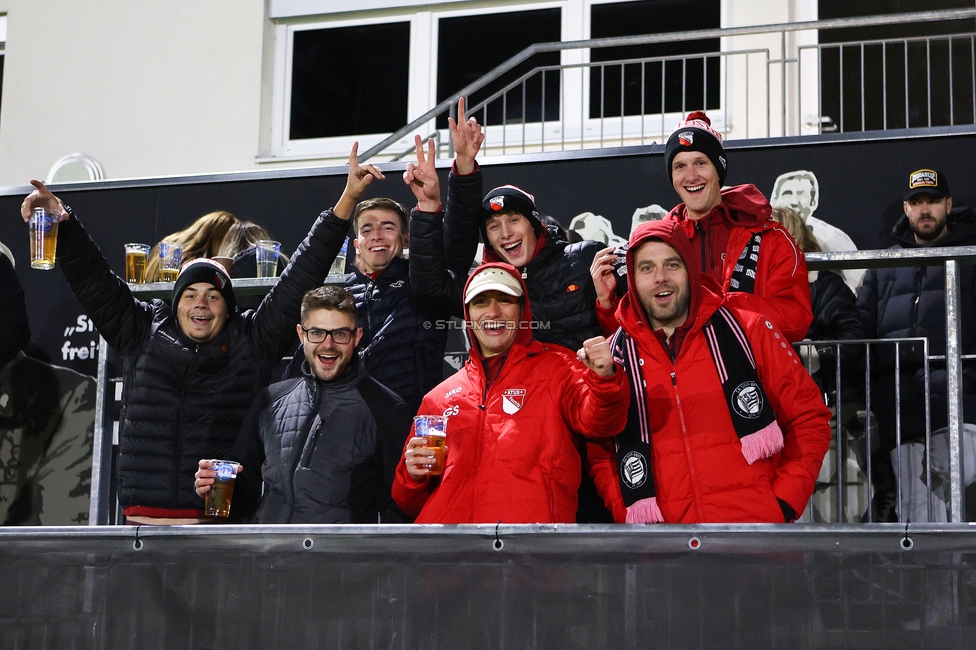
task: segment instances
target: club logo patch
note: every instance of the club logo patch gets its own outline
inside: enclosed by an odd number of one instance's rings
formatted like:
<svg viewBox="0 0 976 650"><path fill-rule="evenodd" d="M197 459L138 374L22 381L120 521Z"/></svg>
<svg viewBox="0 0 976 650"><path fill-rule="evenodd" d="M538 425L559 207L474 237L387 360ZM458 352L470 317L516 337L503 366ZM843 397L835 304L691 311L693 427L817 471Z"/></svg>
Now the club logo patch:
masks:
<svg viewBox="0 0 976 650"><path fill-rule="evenodd" d="M679 143L683 146L687 147L693 145L694 136L694 132L683 132L678 135Z"/></svg>
<svg viewBox="0 0 976 650"><path fill-rule="evenodd" d="M512 415L518 412L523 406L526 393L526 389L506 389L502 395L502 401L503 411L507 414Z"/></svg>
<svg viewBox="0 0 976 650"><path fill-rule="evenodd" d="M504 209L504 196L496 196L491 198L489 202L490 206L493 211L500 211Z"/></svg>
<svg viewBox="0 0 976 650"><path fill-rule="evenodd" d="M732 405L738 415L747 419L755 419L760 416L763 406L762 395L756 382L748 381L739 385L733 393L732 400Z"/></svg>
<svg viewBox="0 0 976 650"><path fill-rule="evenodd" d="M621 461L620 466L620 474L624 482L630 489L634 489L638 488L644 484L647 478L647 460L640 452L632 451L627 453Z"/></svg>
<svg viewBox="0 0 976 650"><path fill-rule="evenodd" d="M910 189L915 189L921 187L938 187L938 175L936 171L925 169L914 171L910 176Z"/></svg>

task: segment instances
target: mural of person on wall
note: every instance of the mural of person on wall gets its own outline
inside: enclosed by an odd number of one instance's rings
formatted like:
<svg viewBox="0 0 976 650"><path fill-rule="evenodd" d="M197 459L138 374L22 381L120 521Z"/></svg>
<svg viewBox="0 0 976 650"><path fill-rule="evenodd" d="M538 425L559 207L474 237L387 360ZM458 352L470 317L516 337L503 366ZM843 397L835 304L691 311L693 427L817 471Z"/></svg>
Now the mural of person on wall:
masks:
<svg viewBox="0 0 976 650"><path fill-rule="evenodd" d="M603 243L608 246L620 246L627 243L627 239L615 234L611 222L605 217L589 212L584 212L575 216L571 221L568 229L573 241L582 241L589 240Z"/></svg>
<svg viewBox="0 0 976 650"><path fill-rule="evenodd" d="M796 211L803 219L825 252L853 251L858 250L852 239L841 229L812 215L819 205L820 189L818 180L814 172L806 170L793 170L779 175L775 180L770 198L771 207L787 207ZM846 269L841 272L846 282L856 294L862 284L865 271L861 269Z"/></svg>

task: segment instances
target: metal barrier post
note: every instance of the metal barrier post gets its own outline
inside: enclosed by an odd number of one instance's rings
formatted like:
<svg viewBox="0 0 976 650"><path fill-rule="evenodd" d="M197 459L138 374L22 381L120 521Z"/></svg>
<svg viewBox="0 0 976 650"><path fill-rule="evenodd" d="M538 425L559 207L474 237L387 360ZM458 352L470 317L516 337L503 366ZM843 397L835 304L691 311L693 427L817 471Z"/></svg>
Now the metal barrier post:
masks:
<svg viewBox="0 0 976 650"><path fill-rule="evenodd" d="M963 494L961 456L962 401L963 397L960 338L959 262L953 259L945 261L946 303L946 359L948 418L950 490L950 521L954 523L963 521Z"/></svg>
<svg viewBox="0 0 976 650"><path fill-rule="evenodd" d="M92 468L89 511L89 525L102 525L110 523L111 466L113 445L113 428L106 406L109 402L107 391L114 387L108 382L108 363L109 347L104 338L99 337L98 377L96 392L94 430L92 456Z"/></svg>

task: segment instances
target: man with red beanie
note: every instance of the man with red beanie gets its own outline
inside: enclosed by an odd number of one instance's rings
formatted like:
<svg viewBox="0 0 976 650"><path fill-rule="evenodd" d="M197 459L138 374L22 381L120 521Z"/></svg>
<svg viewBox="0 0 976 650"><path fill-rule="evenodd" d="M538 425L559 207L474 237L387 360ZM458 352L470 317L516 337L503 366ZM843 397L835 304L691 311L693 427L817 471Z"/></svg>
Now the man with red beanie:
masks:
<svg viewBox="0 0 976 650"><path fill-rule="evenodd" d="M505 263L484 264L470 276L464 290L465 319L471 345L470 358L463 369L428 393L420 406L419 415L447 415L445 467L440 477L429 476L434 456L422 437L410 436L391 491L398 506L419 523L574 523L576 518L581 461L571 433L611 436L623 427L627 411L628 391L624 375L616 367L604 337L586 339L574 357L565 347L533 341L530 327L533 318L524 282L515 268Z"/></svg>
<svg viewBox="0 0 976 650"><path fill-rule="evenodd" d="M721 135L712 128L710 120L704 112L696 111L678 125L667 141L665 152L668 177L682 201L666 218L680 223L692 244L692 257L688 260L705 275L715 279L727 295L728 304L767 315L775 321L790 342L802 341L812 321L809 286L804 256L786 230L770 218L771 208L765 196L752 183L722 189L728 170L728 162ZM606 285L615 286L615 277L604 271L596 288L600 305L611 311L615 301ZM598 253L593 265L608 268L615 256L611 248Z"/></svg>
<svg viewBox="0 0 976 650"><path fill-rule="evenodd" d="M614 440L586 442L594 481L618 523L791 522L803 511L812 493L830 440L829 413L816 386L781 331L764 316L724 301L715 279L702 273L680 220L642 223L632 234L627 255L628 291L618 304L615 321L620 325L610 344L616 361L624 366L632 390L627 424Z"/></svg>

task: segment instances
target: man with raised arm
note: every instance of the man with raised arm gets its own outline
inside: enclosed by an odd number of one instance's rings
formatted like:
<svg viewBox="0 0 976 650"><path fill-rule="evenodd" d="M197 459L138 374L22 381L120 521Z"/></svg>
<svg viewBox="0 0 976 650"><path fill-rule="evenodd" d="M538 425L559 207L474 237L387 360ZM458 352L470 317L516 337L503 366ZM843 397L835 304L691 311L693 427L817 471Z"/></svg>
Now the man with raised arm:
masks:
<svg viewBox="0 0 976 650"><path fill-rule="evenodd" d="M33 181L35 189L22 203L22 216L27 221L34 207L44 207L60 216L58 235L58 262L74 293L98 331L123 358L123 391L119 433L118 496L128 523L192 523L202 518L202 505L193 490L194 473L201 457L218 458L229 452L256 393L267 385L271 371L292 343L303 293L319 284L332 263L326 252L327 233L334 227L325 216L317 219L285 271L256 311L238 312L231 281L223 267L205 257L185 264L175 283L171 304L157 298L146 303L134 297L126 283L114 273L72 210L38 181Z"/></svg>
<svg viewBox="0 0 976 650"><path fill-rule="evenodd" d="M390 198L361 199L372 180L386 178L372 165L359 165L357 156L351 156L346 198L325 218L334 228L327 243L330 261L340 251L351 221L356 252L355 266L343 283L355 298L359 323L363 328L363 336L357 348L370 375L402 398L412 412L416 411L424 394L443 379L443 359L448 331L443 325L459 310L444 296L445 286L432 290L418 289L415 283L418 276L424 274L428 261L422 253L403 258L412 236L427 237L434 223L437 227L437 236L445 239L440 248L470 252L466 259L448 258L445 263L453 282L459 282L455 295L463 283L477 244L477 239L440 228L443 218L440 202L415 209L411 218L405 207ZM450 209L456 210L452 222L463 224L477 220L481 190L481 177L474 159L478 147L471 148L458 139L455 126L456 163L449 177ZM299 352L285 374L286 379L300 376L302 356ZM464 124L460 129L466 137L470 125Z"/></svg>
<svg viewBox="0 0 976 650"><path fill-rule="evenodd" d="M618 330L611 341L614 358L625 367L632 398L625 428L612 441L588 441L588 456L596 484L618 523L706 523L791 522L803 511L812 493L830 440L829 413L817 387L780 330L766 316L726 303L715 280L701 272L680 222L667 220L644 223L632 233L627 254L628 291L617 307ZM594 281L602 280L595 268Z"/></svg>

